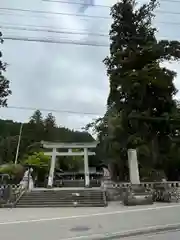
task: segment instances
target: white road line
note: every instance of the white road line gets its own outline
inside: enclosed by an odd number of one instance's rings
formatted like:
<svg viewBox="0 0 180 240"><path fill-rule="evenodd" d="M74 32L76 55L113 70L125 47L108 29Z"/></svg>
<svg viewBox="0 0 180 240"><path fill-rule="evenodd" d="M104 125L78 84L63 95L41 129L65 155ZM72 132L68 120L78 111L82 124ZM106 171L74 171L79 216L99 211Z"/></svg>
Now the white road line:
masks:
<svg viewBox="0 0 180 240"><path fill-rule="evenodd" d="M180 204L178 204L176 205L156 206L156 207L141 208L137 209L137 208L134 209L116 211L106 212L95 213L89 214L77 215L61 217L44 218L36 219L22 220L10 221L0 222L0 225L6 225L17 224L30 223L34 223L50 221L75 219L87 218L94 217L119 214L135 213L140 212L146 211L157 210L173 208L180 208Z"/></svg>
<svg viewBox="0 0 180 240"><path fill-rule="evenodd" d="M171 233L178 232L180 231L179 229L175 230L167 230L152 234L148 233L150 234L144 234L140 236L136 236L128 238L128 240L139 240L139 237L143 236L144 238L144 236L148 238L148 239L158 235L162 236L163 235L167 233Z"/></svg>
<svg viewBox="0 0 180 240"><path fill-rule="evenodd" d="M126 236L126 235L140 232L144 232L144 233L134 237L131 236L130 239L135 239L140 237L140 235L147 236L153 236L157 234L146 233L151 230L152 231L157 229L158 230L164 230L164 231L161 232L162 234L166 232L164 229L168 228L169 227L178 227L180 226L180 222L177 223L172 224L158 225L150 226L143 228L136 229L124 231L116 232L112 233L96 234L92 234L81 236L66 238L60 239L63 240L75 240L88 239L92 240L94 239L106 237L105 240L108 237L117 236L117 237L121 235L122 237L122 235ZM169 233L171 231L170 229Z"/></svg>

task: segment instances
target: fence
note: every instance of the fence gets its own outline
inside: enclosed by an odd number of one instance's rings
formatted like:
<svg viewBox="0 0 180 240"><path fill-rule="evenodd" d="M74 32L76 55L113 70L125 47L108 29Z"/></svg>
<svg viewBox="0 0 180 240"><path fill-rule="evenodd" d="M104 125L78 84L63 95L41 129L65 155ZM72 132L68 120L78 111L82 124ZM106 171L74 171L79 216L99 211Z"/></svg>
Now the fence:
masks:
<svg viewBox="0 0 180 240"><path fill-rule="evenodd" d="M6 207L4 206L13 207L22 195L26 190L26 189L23 185L17 184L19 185L4 184L0 185L0 207Z"/></svg>
<svg viewBox="0 0 180 240"><path fill-rule="evenodd" d="M105 180L103 181L102 182L101 187L105 190L108 198L108 200L113 201L117 201L115 200L121 201L123 197L124 192L126 192L126 189L131 187L133 185L129 182L114 182L110 180ZM158 185L165 186L170 189L171 192L177 192L178 198L180 197L180 182L141 182L140 185L141 186L151 190L154 191Z"/></svg>

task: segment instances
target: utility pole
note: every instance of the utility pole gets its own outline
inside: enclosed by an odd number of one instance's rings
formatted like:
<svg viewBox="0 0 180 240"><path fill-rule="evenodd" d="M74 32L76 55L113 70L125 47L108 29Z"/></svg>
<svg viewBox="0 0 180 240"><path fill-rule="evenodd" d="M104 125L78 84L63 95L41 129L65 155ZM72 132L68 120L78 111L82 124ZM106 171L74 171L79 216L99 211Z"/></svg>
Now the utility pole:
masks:
<svg viewBox="0 0 180 240"><path fill-rule="evenodd" d="M22 133L23 123L21 123L19 134L18 142L16 152L15 160L15 164L17 164L18 157L19 153L20 144Z"/></svg>

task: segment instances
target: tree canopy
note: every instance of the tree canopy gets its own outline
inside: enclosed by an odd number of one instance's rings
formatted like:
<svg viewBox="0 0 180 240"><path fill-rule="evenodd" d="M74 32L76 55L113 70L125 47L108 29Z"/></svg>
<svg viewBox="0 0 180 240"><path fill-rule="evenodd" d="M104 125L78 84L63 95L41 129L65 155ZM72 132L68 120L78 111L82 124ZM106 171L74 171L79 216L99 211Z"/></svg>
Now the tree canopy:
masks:
<svg viewBox="0 0 180 240"><path fill-rule="evenodd" d="M1 60L2 56L2 53L0 49L0 107L4 107L7 106L7 97L11 94L11 90L9 88L9 80L7 80L5 76L2 74L5 72L6 68L6 65L8 65ZM0 44L4 43L3 42L2 34L0 31Z"/></svg>
<svg viewBox="0 0 180 240"><path fill-rule="evenodd" d="M164 61L178 61L180 57L180 45L179 41L159 40L156 37L157 29L153 26L152 21L154 17L154 11L159 4L154 0L150 0L149 3L141 5L138 9L137 4L134 0L121 0L111 8L111 15L113 20L110 31L110 55L105 58L104 62L107 69L107 75L109 79L110 87L109 95L107 101L107 111L104 117L95 123L94 126L98 133L101 141L99 147L99 152L107 157L106 161L113 165L117 175L123 180L128 176L127 151L130 147L138 149L138 156L140 167L147 168L164 169L168 160L172 145L171 139L178 130L179 126L174 127L169 119L178 117L177 110L177 105L174 99L177 90L174 84L175 72L167 68L163 64Z"/></svg>

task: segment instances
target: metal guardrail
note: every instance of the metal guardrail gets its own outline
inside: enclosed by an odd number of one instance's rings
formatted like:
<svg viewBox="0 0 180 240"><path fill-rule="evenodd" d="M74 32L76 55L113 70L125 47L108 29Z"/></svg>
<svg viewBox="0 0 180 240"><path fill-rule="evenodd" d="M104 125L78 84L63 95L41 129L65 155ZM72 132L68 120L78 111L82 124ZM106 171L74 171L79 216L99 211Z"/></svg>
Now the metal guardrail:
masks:
<svg viewBox="0 0 180 240"><path fill-rule="evenodd" d="M26 192L27 188L22 185L19 185L16 189L15 188L13 193L14 195L14 199L13 204L15 207L16 204L24 193Z"/></svg>
<svg viewBox="0 0 180 240"><path fill-rule="evenodd" d="M0 207L9 206L14 206L19 199L26 190L26 189L23 185L17 184L19 185L11 184L2 184L4 185L0 185Z"/></svg>

